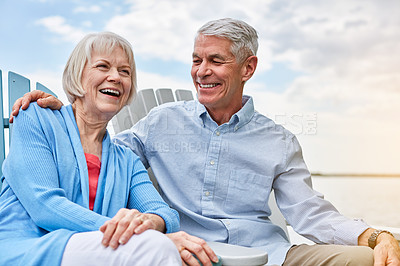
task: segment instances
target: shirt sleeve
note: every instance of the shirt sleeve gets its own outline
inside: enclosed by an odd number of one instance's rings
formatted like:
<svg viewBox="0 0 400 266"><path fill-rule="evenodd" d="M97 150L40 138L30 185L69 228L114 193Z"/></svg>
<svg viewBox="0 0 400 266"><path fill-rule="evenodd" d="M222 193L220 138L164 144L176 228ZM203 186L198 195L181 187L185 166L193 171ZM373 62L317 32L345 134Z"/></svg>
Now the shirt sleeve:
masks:
<svg viewBox="0 0 400 266"><path fill-rule="evenodd" d="M60 187L59 180L63 176L58 171L49 141L57 141L47 139L38 115L35 113L38 112L34 106L30 106L26 111L20 111L19 115L15 118L15 122L13 126L12 140L9 154L3 165L3 172L6 179L12 189L27 212L36 225L48 231L58 230L62 228L78 232L96 230L109 218L102 216L83 207L73 202L66 197L66 193L64 189ZM43 123L56 123L58 121L47 121Z"/></svg>
<svg viewBox="0 0 400 266"><path fill-rule="evenodd" d="M359 235L366 230L369 226L362 221L357 219L353 220L341 215L333 205L325 199L322 194L312 189L311 175L303 159L301 148L295 136L288 133L286 141L286 153L285 158L286 164L280 175L276 178L273 184L277 203L285 218L296 232L317 243L334 244L357 245Z"/></svg>

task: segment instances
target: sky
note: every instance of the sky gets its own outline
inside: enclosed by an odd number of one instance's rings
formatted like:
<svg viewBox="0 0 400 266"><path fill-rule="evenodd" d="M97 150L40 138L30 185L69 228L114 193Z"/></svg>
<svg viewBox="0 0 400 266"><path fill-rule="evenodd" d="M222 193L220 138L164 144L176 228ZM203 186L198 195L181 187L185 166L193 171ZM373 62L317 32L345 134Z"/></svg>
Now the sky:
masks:
<svg viewBox="0 0 400 266"><path fill-rule="evenodd" d="M0 0L0 68L3 72L3 80L7 79L7 72L12 71L43 84L58 94L64 103L68 103L61 86L62 71L69 55L79 40L89 32L112 31L123 36L131 42L135 55L139 89L150 88L194 89L190 76L191 58L194 37L197 29L210 20L228 17L244 20L256 29L259 36L258 65L255 75L246 83L244 93L254 97L256 110L292 131L299 139L307 165L312 172L328 173L400 173L400 0L347 0L327 1L305 0L249 0L243 1L221 0L192 1L182 0L122 0L118 1L100 0L79 1L75 0Z"/></svg>

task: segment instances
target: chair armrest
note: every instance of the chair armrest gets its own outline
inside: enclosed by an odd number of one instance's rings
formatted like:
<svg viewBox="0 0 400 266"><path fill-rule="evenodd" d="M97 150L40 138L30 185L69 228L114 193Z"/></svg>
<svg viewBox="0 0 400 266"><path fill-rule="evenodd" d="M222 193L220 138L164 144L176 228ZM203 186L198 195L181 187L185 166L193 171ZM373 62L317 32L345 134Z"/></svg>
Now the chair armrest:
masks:
<svg viewBox="0 0 400 266"><path fill-rule="evenodd" d="M223 265L254 265L252 266L265 265L268 260L268 254L266 251L254 248L245 247L241 246L217 242L206 242L221 259Z"/></svg>

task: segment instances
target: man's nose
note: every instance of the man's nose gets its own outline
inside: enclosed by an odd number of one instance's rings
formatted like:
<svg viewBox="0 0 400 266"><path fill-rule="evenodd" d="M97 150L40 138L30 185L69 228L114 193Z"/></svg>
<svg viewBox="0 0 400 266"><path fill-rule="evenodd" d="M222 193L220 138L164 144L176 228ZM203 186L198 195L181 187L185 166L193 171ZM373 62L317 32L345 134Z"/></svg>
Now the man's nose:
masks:
<svg viewBox="0 0 400 266"><path fill-rule="evenodd" d="M201 63L198 69L197 74L200 77L208 76L211 75L212 71L209 64L206 62L202 62L204 63Z"/></svg>

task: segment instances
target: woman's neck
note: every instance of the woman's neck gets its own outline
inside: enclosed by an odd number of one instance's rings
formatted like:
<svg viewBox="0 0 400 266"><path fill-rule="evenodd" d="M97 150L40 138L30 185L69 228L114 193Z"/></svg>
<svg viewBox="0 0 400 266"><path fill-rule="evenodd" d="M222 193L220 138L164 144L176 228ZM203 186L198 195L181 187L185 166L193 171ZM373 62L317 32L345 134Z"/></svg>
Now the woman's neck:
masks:
<svg viewBox="0 0 400 266"><path fill-rule="evenodd" d="M78 106L73 104L72 103L72 107L74 112L77 125L79 130L81 143L85 153L89 153L98 156L101 161L102 142L106 132L106 128L109 121L100 117L91 115L90 112L87 112Z"/></svg>

